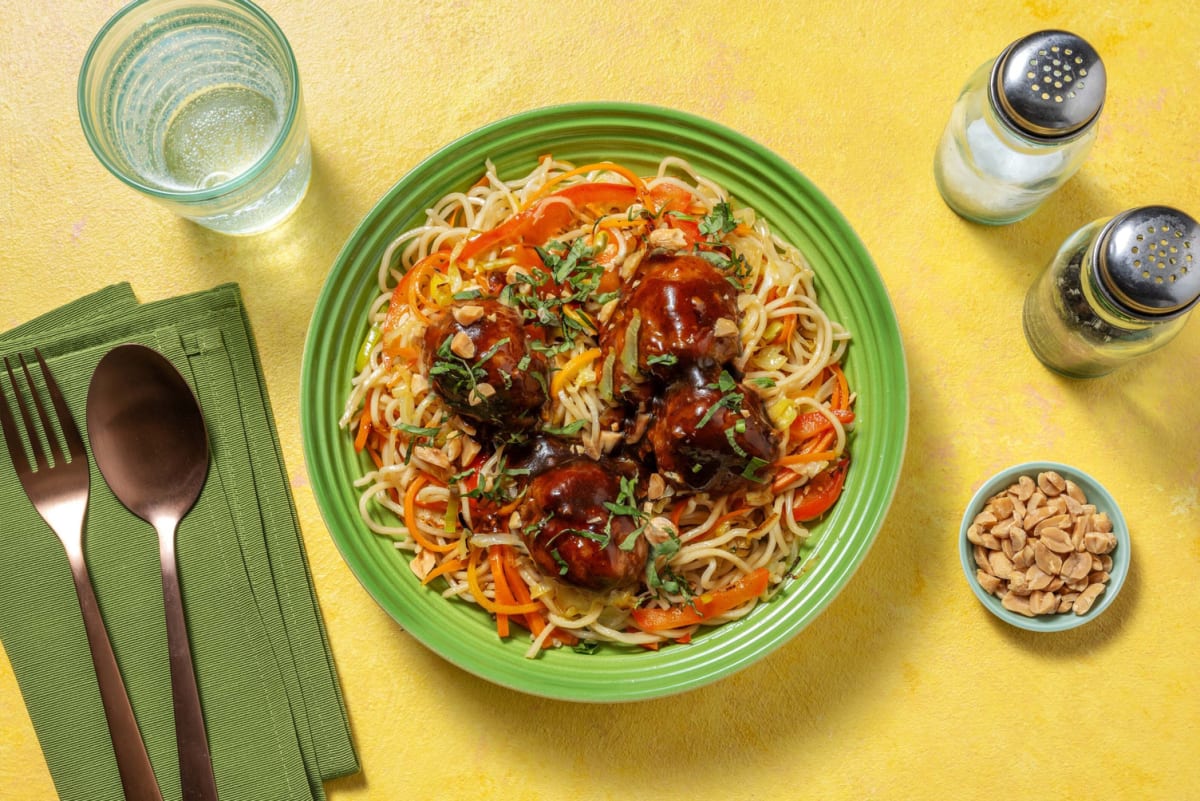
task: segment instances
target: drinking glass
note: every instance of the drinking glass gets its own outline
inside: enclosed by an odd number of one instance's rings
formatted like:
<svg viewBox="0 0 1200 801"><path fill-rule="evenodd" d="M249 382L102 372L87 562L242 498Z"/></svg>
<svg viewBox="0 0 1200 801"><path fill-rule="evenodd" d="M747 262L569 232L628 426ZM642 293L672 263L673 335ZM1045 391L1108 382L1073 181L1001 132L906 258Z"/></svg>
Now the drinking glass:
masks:
<svg viewBox="0 0 1200 801"><path fill-rule="evenodd" d="M311 152L297 67L291 47L276 22L249 0L136 0L118 11L97 34L83 61L78 84L78 107L85 138L103 165L126 184L200 225L227 234L254 234L274 227L298 207L308 188L311 171Z"/></svg>

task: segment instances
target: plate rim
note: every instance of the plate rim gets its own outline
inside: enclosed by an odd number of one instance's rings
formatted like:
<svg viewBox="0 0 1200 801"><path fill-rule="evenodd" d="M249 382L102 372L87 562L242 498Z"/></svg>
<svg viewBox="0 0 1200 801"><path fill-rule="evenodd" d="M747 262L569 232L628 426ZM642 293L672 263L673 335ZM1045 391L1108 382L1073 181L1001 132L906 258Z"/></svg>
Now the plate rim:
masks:
<svg viewBox="0 0 1200 801"><path fill-rule="evenodd" d="M560 700L603 702L642 700L670 695L704 686L738 671L782 646L820 615L851 580L876 540L894 500L907 450L910 406L910 390L904 346L894 305L872 257L839 209L796 167L765 146L720 123L684 111L646 104L602 101L558 104L531 109L489 122L441 146L408 170L374 203L341 246L314 306L305 340L301 369L300 412L303 445L310 486L327 530L344 561L367 592L393 620L430 650L463 670L510 689ZM899 410L890 412L889 417L899 417L898 431L891 431L884 455L889 467L886 490L862 521L871 529L864 536L859 532L835 531L832 536L818 536L812 548L830 550L850 538L856 547L842 553L842 571L835 575L821 575L822 582L804 587L818 595L807 611L796 617L771 615L772 627L764 631L731 623L705 632L705 642L732 639L727 630L751 635L737 638L735 659L724 654L719 666L696 675L645 686L616 681L600 686L590 686L587 692L537 680L545 671L522 669L519 676L482 667L478 662L431 643L419 625L415 631L410 617L391 609L389 594L374 574L364 575L358 556L329 508L335 500L322 477L313 474L324 455L314 438L314 426L337 424L316 417L310 395L317 369L312 356L327 323L322 319L333 299L339 274L347 269L389 207L414 203L399 198L404 192L417 188L431 170L435 184L447 168L436 165L448 155L538 120L565 116L617 118L631 128L651 117L663 123L683 124L747 149L751 157L775 169L787 183L808 197L833 229L820 232L846 251L854 277L870 282L876 293L874 314L885 314L878 327L890 333L891 378L900 380L897 395L887 399L888 405L899 404ZM685 672L696 669L691 658L652 659L655 654L705 651L694 644L638 653L622 653L622 664L636 659ZM366 315L366 308L342 311L337 317L348 326ZM437 592L418 587L421 595L436 597L439 603L446 603ZM422 215L427 205L416 204L407 217ZM526 666L538 666L541 660L522 660ZM390 231L386 242L402 231ZM817 271L818 286L823 280Z"/></svg>

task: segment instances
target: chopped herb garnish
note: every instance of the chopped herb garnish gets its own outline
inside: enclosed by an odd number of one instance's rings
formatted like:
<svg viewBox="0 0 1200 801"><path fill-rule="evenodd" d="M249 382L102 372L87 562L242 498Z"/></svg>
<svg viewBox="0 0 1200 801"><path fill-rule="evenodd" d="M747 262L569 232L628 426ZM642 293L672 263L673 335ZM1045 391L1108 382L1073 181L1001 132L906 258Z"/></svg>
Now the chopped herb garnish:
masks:
<svg viewBox="0 0 1200 801"><path fill-rule="evenodd" d="M478 480L475 488L465 493L466 497L474 499L487 501L499 505L507 504L519 496L523 490L518 488L516 478L530 474L530 470L526 468L508 468L506 454L502 454L496 463L496 470L494 474L487 474L477 470Z"/></svg>
<svg viewBox="0 0 1200 801"><path fill-rule="evenodd" d="M434 439L441 431L441 427L423 427L401 422L393 423L393 427L409 435L404 457L404 464L409 464L416 446L423 444L432 444Z"/></svg>
<svg viewBox="0 0 1200 801"><path fill-rule="evenodd" d="M596 542L603 548L607 547L611 540L611 534L607 532L596 532L589 529L568 528L561 530L560 534L567 535L573 535Z"/></svg>
<svg viewBox="0 0 1200 801"><path fill-rule="evenodd" d="M705 427L713 418L719 409L723 407L728 408L733 411L740 410L744 397L742 393L729 392L721 397L717 402L710 406L697 425L697 430Z"/></svg>
<svg viewBox="0 0 1200 801"><path fill-rule="evenodd" d="M422 427L400 422L392 424L394 428L409 434L418 436L429 437L435 436L440 431L440 427Z"/></svg>
<svg viewBox="0 0 1200 801"><path fill-rule="evenodd" d="M495 356L502 347L510 342L510 337L503 337L496 342L476 360L475 367L477 368Z"/></svg>
<svg viewBox="0 0 1200 801"><path fill-rule="evenodd" d="M737 385L736 381L729 372L723 370L716 383L707 385L710 388L720 389L723 392L729 392L736 389Z"/></svg>
<svg viewBox="0 0 1200 801"><path fill-rule="evenodd" d="M542 429L544 433L557 436L572 436L580 432L586 425L588 421L580 419L561 427L553 427L547 426Z"/></svg>
<svg viewBox="0 0 1200 801"><path fill-rule="evenodd" d="M647 357L647 364L652 365L657 365L674 366L678 361L678 357L674 354L662 354L658 355Z"/></svg>
<svg viewBox="0 0 1200 801"><path fill-rule="evenodd" d="M636 505L635 491L636 485L634 479L622 477L620 481L620 488L615 502L603 502L604 507L612 514L637 518L644 515Z"/></svg>
<svg viewBox="0 0 1200 801"><path fill-rule="evenodd" d="M750 480L761 483L766 480L758 475L758 471L770 463L758 457L751 457L749 462L741 474L741 476Z"/></svg>
<svg viewBox="0 0 1200 801"><path fill-rule="evenodd" d="M437 350L437 357L429 370L429 376L434 378L443 377L449 384L450 393L467 398L485 376L484 372L456 354L451 349L452 336L447 336Z"/></svg>
<svg viewBox="0 0 1200 801"><path fill-rule="evenodd" d="M601 645L599 641L593 640L580 640L577 644L573 646L573 651L580 654L587 655L591 655L597 652Z"/></svg>
<svg viewBox="0 0 1200 801"><path fill-rule="evenodd" d="M775 380L768 376L761 376L750 379L750 382L760 388L767 389L774 388L776 384Z"/></svg>
<svg viewBox="0 0 1200 801"><path fill-rule="evenodd" d="M727 428L724 432L726 438L731 448L736 455L743 458L749 455L738 443L736 439L736 423L734 428ZM739 420L739 423L743 423L742 427L744 430L744 421Z"/></svg>
<svg viewBox="0 0 1200 801"><path fill-rule="evenodd" d="M733 231L737 226L737 222L733 215L732 210L727 202L722 201L716 204L710 213L699 222L699 231L711 241L719 241L724 235Z"/></svg>
<svg viewBox="0 0 1200 801"><path fill-rule="evenodd" d="M645 572L647 586L653 590L682 595L684 599L690 601L692 597L692 593L688 584L673 571L668 564L671 557L675 555L680 549L682 544L676 533L671 531L667 540L652 545L647 560ZM659 569L656 562L660 559L664 560L663 568Z"/></svg>

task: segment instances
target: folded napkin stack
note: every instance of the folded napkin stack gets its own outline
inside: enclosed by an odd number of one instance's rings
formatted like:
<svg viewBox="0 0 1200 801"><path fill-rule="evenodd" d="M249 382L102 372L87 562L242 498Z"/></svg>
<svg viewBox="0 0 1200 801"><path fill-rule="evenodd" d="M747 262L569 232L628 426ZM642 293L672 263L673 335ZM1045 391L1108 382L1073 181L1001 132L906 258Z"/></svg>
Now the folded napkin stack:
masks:
<svg viewBox="0 0 1200 801"><path fill-rule="evenodd" d="M126 283L90 295L0 336L0 355L30 354L36 346L47 361L86 440L86 394L93 369L109 348L132 341L157 349L173 362L196 391L208 428L212 461L202 496L180 526L177 542L179 576L218 790L226 801L292 801L326 797L322 781L359 770L336 672L311 579L256 350L236 285L141 305ZM9 657L60 798L99 801L122 799L121 785L67 559L58 540L26 498L6 451L0 451L0 639ZM180 798L167 646L156 535L151 527L126 510L105 484L93 460L85 550L98 600L164 798Z"/></svg>

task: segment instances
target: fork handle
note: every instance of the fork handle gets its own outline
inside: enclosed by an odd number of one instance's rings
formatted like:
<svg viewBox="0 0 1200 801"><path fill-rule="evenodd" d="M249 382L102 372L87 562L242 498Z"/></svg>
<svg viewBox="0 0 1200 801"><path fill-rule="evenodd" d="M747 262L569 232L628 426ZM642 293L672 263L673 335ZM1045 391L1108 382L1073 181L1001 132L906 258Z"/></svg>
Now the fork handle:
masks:
<svg viewBox="0 0 1200 801"><path fill-rule="evenodd" d="M162 801L162 796L131 705L98 605L86 567L81 558L71 558L72 571L103 705L125 797L129 801Z"/></svg>

